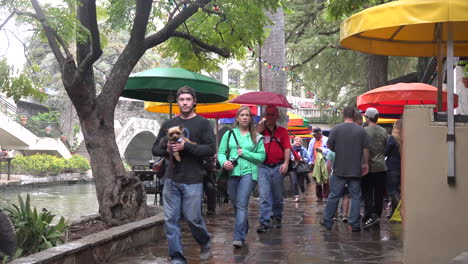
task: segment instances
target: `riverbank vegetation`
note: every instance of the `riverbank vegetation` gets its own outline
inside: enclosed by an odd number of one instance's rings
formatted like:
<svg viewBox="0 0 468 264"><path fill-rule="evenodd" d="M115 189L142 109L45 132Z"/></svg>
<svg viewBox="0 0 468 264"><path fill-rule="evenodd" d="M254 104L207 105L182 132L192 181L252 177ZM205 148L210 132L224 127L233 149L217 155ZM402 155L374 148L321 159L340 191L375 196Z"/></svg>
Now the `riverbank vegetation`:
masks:
<svg viewBox="0 0 468 264"><path fill-rule="evenodd" d="M66 242L66 233L68 229L68 223L62 216L56 225L51 225L52 222L55 216L51 212L44 208L38 212L36 208L31 208L29 193L25 201L18 194L18 205L14 204L7 208L5 208L14 226L16 234L16 250L13 259L32 254L60 245Z"/></svg>
<svg viewBox="0 0 468 264"><path fill-rule="evenodd" d="M89 161L85 158L81 156L77 155L73 155L70 159L67 159L51 155L43 154L36 154L29 156L17 156L12 160L11 165L13 174L20 174L40 176L55 175L62 173L84 173L90 169L90 165ZM2 171L6 171L6 168L2 168ZM1 165L6 166L6 163Z"/></svg>

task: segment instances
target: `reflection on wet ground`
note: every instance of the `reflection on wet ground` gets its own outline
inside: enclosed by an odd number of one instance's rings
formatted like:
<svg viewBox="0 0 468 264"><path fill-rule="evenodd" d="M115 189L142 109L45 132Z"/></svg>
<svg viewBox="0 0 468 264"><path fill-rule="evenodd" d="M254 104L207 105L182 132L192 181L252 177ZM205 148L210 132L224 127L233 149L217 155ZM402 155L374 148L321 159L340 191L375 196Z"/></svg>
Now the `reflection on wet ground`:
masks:
<svg viewBox="0 0 468 264"><path fill-rule="evenodd" d="M295 263L371 263L402 264L402 235L401 224L389 224L386 219L382 219L381 230L364 231L360 233L351 233L346 223L336 222L332 231L323 231L319 225L324 209L324 203L315 203L315 195L309 194L304 202L295 203L290 199L285 199L285 209L282 228L273 230L264 234L257 234L255 230L258 224L258 199L251 199L249 210L250 231L245 246L241 249L234 249L232 245L232 235L234 224L234 215L232 209L225 205L217 209L216 216L205 217L209 231L213 234L212 255L209 259L204 261L199 259L199 247L189 232L187 225L183 224L183 237L184 251L189 263ZM168 263L167 254L167 242L163 240L150 244L146 247L126 256L113 260L111 264L124 263Z"/></svg>

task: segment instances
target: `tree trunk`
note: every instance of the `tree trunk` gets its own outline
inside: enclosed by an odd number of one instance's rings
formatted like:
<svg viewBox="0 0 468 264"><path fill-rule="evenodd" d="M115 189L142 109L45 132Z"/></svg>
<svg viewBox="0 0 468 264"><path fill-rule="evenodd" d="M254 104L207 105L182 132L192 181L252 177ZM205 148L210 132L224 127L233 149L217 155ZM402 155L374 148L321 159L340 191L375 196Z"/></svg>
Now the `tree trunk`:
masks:
<svg viewBox="0 0 468 264"><path fill-rule="evenodd" d="M130 173L126 173L121 160L116 142L113 123L114 117L114 111L103 111L103 109L96 109L86 118L80 117L84 137L87 149L91 159L91 166L95 180L96 192L102 219L109 225L119 225L139 219L143 218L148 216L146 202L146 196L143 185L137 177Z"/></svg>
<svg viewBox="0 0 468 264"><path fill-rule="evenodd" d="M383 86L387 85L388 67L388 56L385 56L369 54L368 56L368 60L367 83L367 89L370 90Z"/></svg>
<svg viewBox="0 0 468 264"><path fill-rule="evenodd" d="M286 73L280 68L286 65L285 58L285 44L284 21L284 16L283 11L280 7L275 13L266 12L267 15L274 24L268 27L270 30L268 38L264 42L262 49L262 58L266 61L271 64L271 69L263 65L261 78L263 91L268 91L286 95ZM279 125L286 126L286 109L280 109L280 116ZM279 70L273 68L274 66L279 67Z"/></svg>

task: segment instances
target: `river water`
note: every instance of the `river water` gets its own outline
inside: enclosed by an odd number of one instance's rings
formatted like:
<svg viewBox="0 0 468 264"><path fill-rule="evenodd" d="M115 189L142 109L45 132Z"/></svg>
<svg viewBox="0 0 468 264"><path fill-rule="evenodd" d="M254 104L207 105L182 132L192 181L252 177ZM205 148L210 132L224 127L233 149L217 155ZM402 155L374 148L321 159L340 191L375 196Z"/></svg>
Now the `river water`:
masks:
<svg viewBox="0 0 468 264"><path fill-rule="evenodd" d="M98 205L94 183L77 183L75 184L65 184L45 186L31 186L0 190L0 207L8 206L11 202L18 205L18 195L21 195L25 201L26 200L26 196L29 192L32 207L36 207L39 212L43 208L45 208L57 217L53 221L57 222L61 216L68 220L76 219L81 216L92 214L98 212ZM147 194L147 201L150 206L154 201L154 194Z"/></svg>

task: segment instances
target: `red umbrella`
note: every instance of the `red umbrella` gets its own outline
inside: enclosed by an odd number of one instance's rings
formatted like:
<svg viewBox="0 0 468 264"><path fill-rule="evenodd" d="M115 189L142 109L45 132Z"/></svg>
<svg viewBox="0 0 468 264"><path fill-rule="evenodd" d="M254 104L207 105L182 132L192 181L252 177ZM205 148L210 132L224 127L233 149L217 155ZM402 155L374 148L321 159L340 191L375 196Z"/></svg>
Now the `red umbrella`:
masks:
<svg viewBox="0 0 468 264"><path fill-rule="evenodd" d="M289 108L293 108L284 95L273 92L261 91L251 92L240 95L233 99L228 102L233 103L244 104L265 105L272 105L276 106Z"/></svg>
<svg viewBox="0 0 468 264"><path fill-rule="evenodd" d="M381 114L403 114L405 104L406 105L415 105L432 104L436 105L437 101L437 88L428 84L418 83L396 83L398 84L389 85L374 89L363 94L357 97L357 105L360 110L365 111L367 108L372 107L376 108ZM446 91L443 91L443 111L447 111L447 95ZM454 108L458 107L458 96L454 94Z"/></svg>

